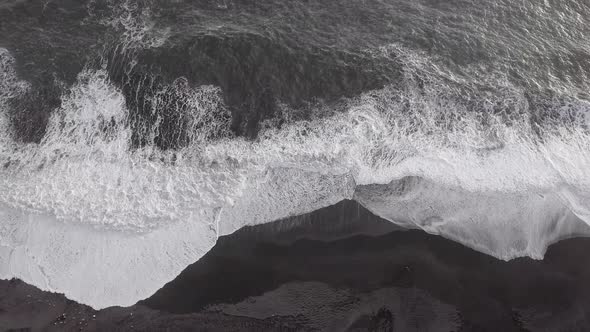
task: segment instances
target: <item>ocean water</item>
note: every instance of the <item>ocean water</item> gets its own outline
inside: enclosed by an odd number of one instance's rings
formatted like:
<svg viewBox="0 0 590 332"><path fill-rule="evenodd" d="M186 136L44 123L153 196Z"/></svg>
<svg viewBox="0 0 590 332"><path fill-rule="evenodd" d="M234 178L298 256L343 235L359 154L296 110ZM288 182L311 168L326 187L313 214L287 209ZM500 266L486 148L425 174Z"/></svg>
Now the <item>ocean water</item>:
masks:
<svg viewBox="0 0 590 332"><path fill-rule="evenodd" d="M151 295L210 250L219 238L241 228L308 213L347 200L355 200L374 214L397 225L442 236L504 261L525 256L540 260L549 245L565 238L590 235L590 42L590 5L582 1L405 1L263 1L231 0L209 1L156 0L14 1L0 3L0 278L16 278L96 308L131 305Z"/></svg>

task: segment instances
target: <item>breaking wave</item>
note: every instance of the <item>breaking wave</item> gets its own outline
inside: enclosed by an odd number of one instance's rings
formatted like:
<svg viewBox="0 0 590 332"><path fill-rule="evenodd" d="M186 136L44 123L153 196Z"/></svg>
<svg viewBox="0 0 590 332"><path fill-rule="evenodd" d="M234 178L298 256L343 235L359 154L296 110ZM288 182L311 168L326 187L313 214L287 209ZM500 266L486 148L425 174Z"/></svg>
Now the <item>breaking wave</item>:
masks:
<svg viewBox="0 0 590 332"><path fill-rule="evenodd" d="M291 106L281 105L282 112L267 121L254 141L233 135L231 129L231 116L218 86L192 86L182 77L152 94L147 101L154 113L142 118L129 111L122 91L111 82L106 68L86 67L62 97L61 107L53 111L41 143L23 143L16 140L10 126L11 102L30 86L16 77L12 55L0 48L0 278L17 277L42 288L65 293L70 298L100 308L113 305L129 305L149 295L205 254L220 236L244 227L305 213L352 198L376 214L395 223L448 237L468 246L506 260L521 256L542 257L548 245L564 237L589 234L590 212L590 102L577 97L554 93L533 96L501 76L485 82L466 82L440 69L430 57L395 44L372 51L372 56L391 57L404 69L399 81L345 100L314 105L308 119L290 119ZM157 145L163 129L176 148L163 150ZM147 27L134 27L125 38L142 40ZM142 145L133 144L133 135L141 135ZM124 25L131 21L120 19L109 24Z"/></svg>

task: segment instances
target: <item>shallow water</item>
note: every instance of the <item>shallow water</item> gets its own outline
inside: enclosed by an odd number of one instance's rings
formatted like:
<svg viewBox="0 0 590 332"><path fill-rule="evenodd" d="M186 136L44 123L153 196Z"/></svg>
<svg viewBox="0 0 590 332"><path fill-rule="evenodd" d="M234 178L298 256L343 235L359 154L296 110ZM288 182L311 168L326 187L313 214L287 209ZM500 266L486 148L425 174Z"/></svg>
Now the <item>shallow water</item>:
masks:
<svg viewBox="0 0 590 332"><path fill-rule="evenodd" d="M313 331L585 331L588 326L588 264L586 255L590 242L587 238L568 239L551 246L542 262L523 257L507 262L482 254L446 239L415 230L401 230L386 220L378 218L354 202L347 201L303 216L242 229L234 234L222 237L211 251L148 299L130 307L113 307L98 311L66 299L63 295L44 292L19 281L0 281L0 328L27 328L51 330L117 331L138 330L165 331L170 330Z"/></svg>

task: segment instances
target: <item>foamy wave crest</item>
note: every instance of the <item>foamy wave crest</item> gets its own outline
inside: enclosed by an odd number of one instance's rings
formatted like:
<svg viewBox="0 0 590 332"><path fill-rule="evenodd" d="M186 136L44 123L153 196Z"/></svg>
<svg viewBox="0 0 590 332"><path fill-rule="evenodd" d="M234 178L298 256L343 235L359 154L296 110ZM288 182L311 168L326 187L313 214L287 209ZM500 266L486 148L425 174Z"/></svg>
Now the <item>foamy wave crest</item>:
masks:
<svg viewBox="0 0 590 332"><path fill-rule="evenodd" d="M27 82L21 81L17 78L14 67L15 60L9 52L5 48L0 48L0 149L7 149L11 144L11 130L9 124L7 109L8 109L10 100L24 93L29 88L29 84ZM7 153L4 151L0 151L0 153Z"/></svg>
<svg viewBox="0 0 590 332"><path fill-rule="evenodd" d="M487 88L459 80L431 65L430 59L396 47L398 57L406 71L401 82L347 101L346 110L335 112L329 104L315 109L310 120L289 121L281 127L267 126L254 141L230 136L229 115L218 89L210 86L192 87L181 78L152 97L155 112L177 112L171 114L154 114L155 122L174 119L168 129L178 131L178 149L161 151L154 142L163 126L149 124L140 133L151 143L135 148L131 142L132 128L143 128L126 108L124 98L102 69L83 71L50 119L46 135L40 144L19 145L11 141L3 142L0 202L0 277L17 277L42 288L65 293L69 297L97 308L113 305L128 305L145 298L207 252L219 237L245 226L305 213L347 199L356 199L373 212L393 222L446 236L476 249L506 259L526 255L540 258L549 244L563 237L588 234L590 182L589 102L566 96L533 99L506 80L497 79ZM11 62L3 61L3 76L11 73ZM7 108L3 106L1 115L7 117Z"/></svg>
<svg viewBox="0 0 590 332"><path fill-rule="evenodd" d="M119 39L122 50L127 50L141 48L154 48L161 47L169 37L170 33L170 28L157 28L153 19L150 8L152 0L142 1L127 0L119 1L107 0L107 7L111 12L106 17L101 20L102 24L112 27L121 32ZM88 10L91 16L94 12L91 5Z"/></svg>

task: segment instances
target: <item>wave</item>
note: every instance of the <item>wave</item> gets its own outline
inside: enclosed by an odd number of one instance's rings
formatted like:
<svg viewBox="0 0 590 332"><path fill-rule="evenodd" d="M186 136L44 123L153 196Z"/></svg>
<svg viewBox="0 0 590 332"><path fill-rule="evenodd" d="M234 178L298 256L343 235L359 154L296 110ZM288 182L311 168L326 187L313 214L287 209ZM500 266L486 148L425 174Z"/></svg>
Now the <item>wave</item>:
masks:
<svg viewBox="0 0 590 332"><path fill-rule="evenodd" d="M6 50L0 50L0 124L4 129L0 141L0 274L1 278L17 277L42 289L66 293L69 298L100 308L115 305L130 305L152 293L206 253L221 235L229 234L246 225L259 224L312 211L348 199L354 199L379 216L398 224L439 234L504 260L521 256L542 257L548 245L564 237L590 234L590 139L590 102L562 94L532 96L502 77L486 82L464 82L437 67L428 56L392 44L375 52L395 55L404 70L399 82L340 101L338 106L327 102L312 109L309 119L289 119L294 110L283 104L276 117L265 122L256 140L233 136L229 112L219 88L209 85L193 87L182 77L146 98L153 112L148 122L128 110L124 92L111 82L107 69L88 66L62 97L61 106L52 113L41 143L21 143L11 134L10 101L28 88L28 83L19 81L14 71L14 60ZM167 137L180 143L173 149L160 149L161 129L170 131ZM133 135L141 135L143 145L133 144Z"/></svg>

